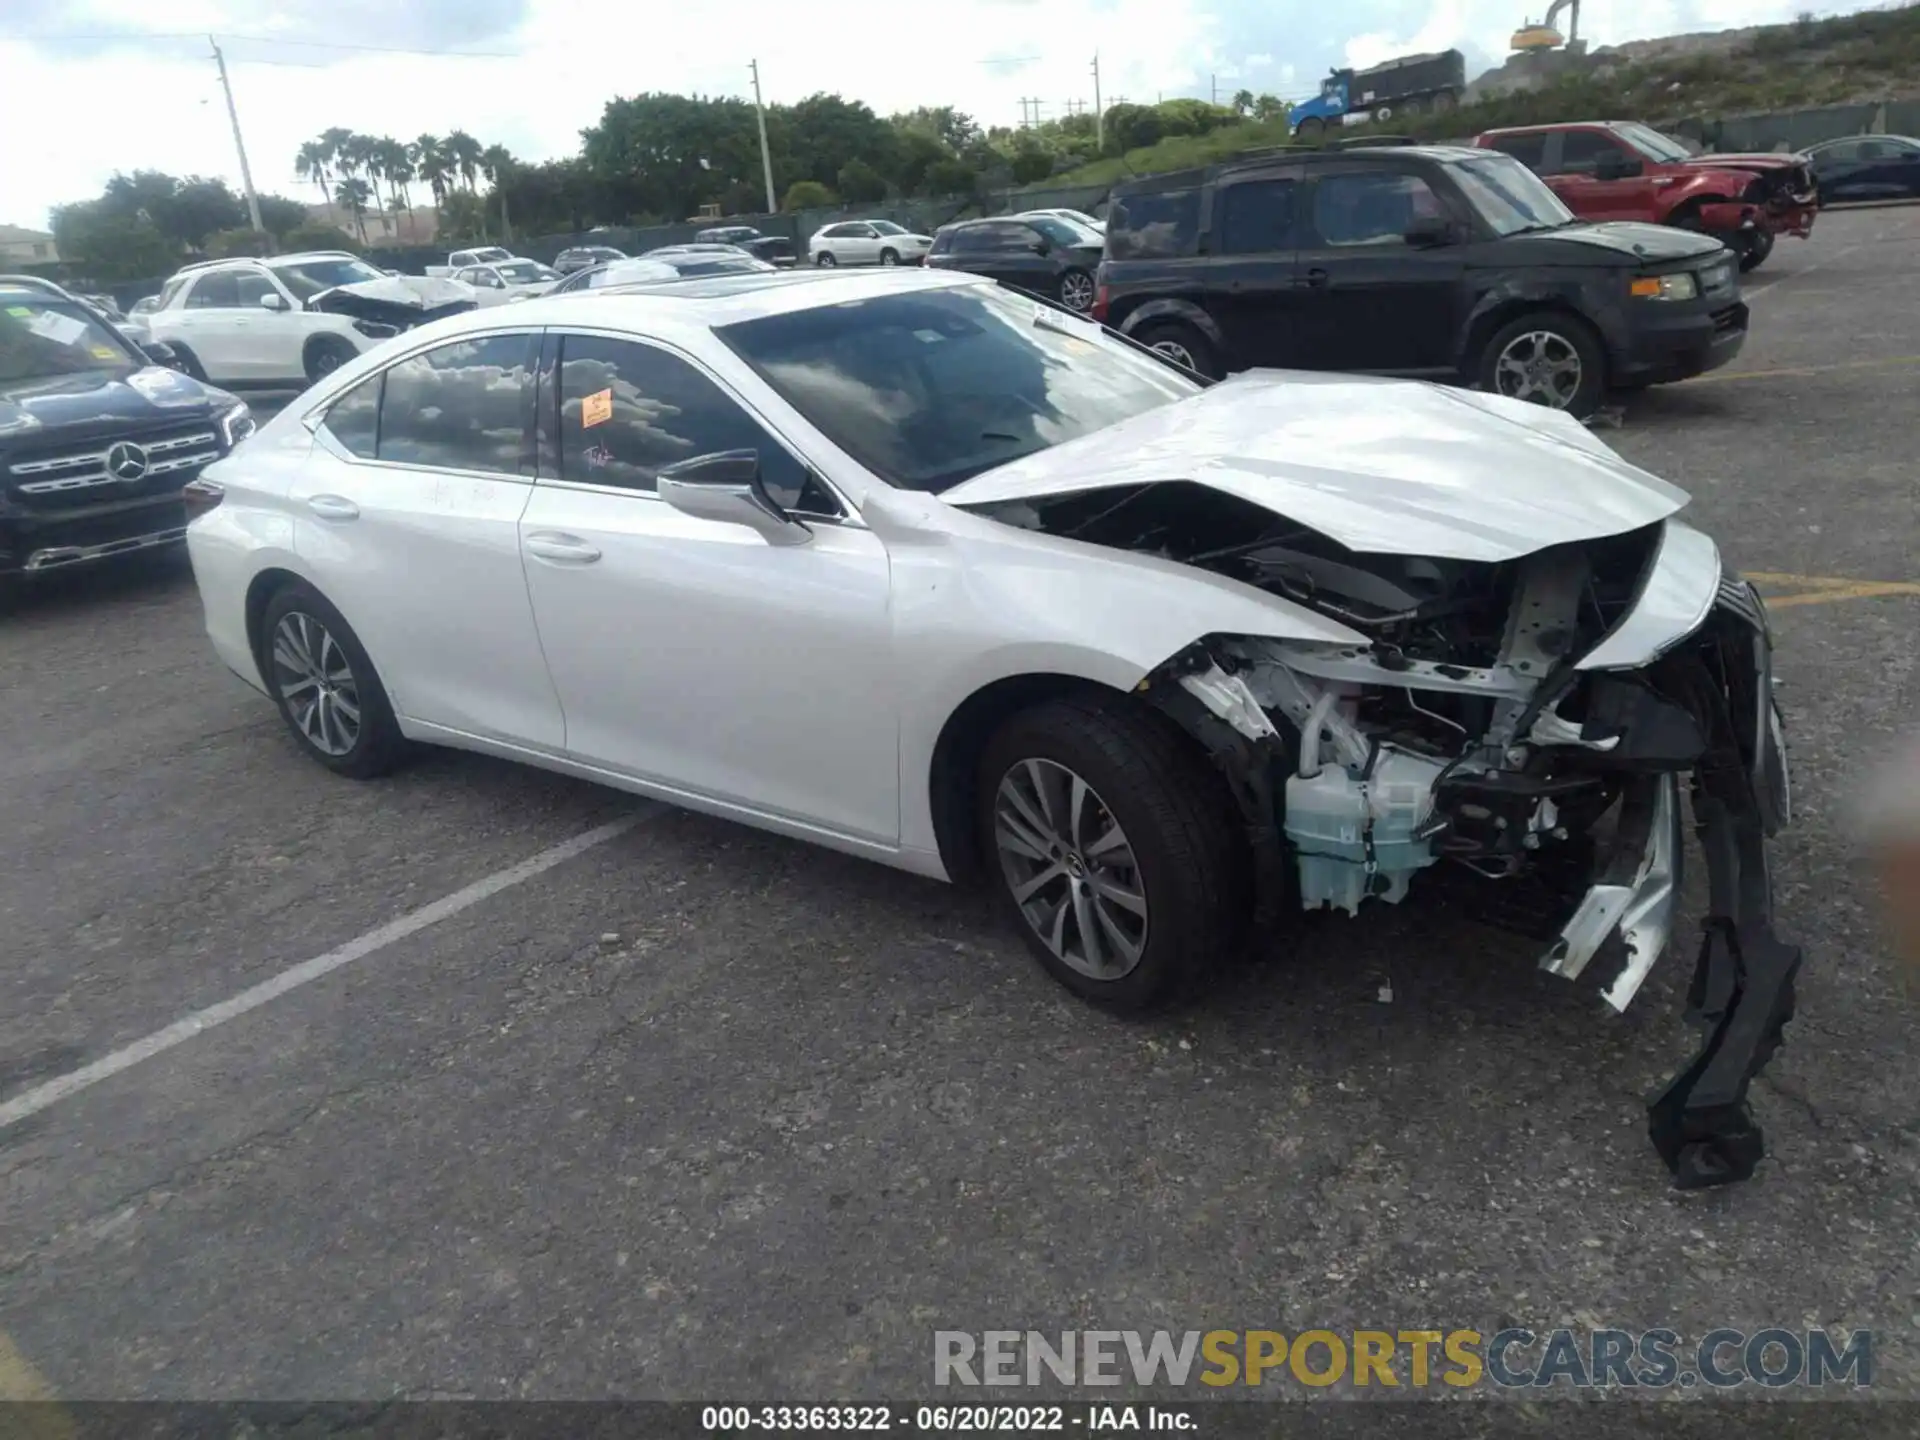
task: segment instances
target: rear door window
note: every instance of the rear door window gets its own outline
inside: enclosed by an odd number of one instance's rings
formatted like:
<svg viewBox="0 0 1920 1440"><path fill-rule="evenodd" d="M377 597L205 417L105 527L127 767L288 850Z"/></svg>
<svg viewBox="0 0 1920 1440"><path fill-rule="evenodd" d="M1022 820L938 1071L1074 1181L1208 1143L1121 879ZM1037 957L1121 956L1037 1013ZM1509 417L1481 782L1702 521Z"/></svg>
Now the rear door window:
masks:
<svg viewBox="0 0 1920 1440"><path fill-rule="evenodd" d="M1110 259L1163 258L1190 255L1196 246L1200 219L1200 191L1196 188L1134 194L1114 199L1110 207L1107 242Z"/></svg>
<svg viewBox="0 0 1920 1440"><path fill-rule="evenodd" d="M1561 133L1561 151L1556 173L1571 174L1593 174L1602 156L1622 153L1622 147L1603 132L1591 130L1576 130Z"/></svg>
<svg viewBox="0 0 1920 1440"><path fill-rule="evenodd" d="M1546 162L1547 133L1529 133L1525 134L1498 136L1491 139L1488 147L1512 157L1536 172L1544 170Z"/></svg>
<svg viewBox="0 0 1920 1440"><path fill-rule="evenodd" d="M1293 232L1296 200L1300 186L1295 179L1283 177L1237 182L1221 191L1219 254L1246 255L1278 252L1298 248Z"/></svg>
<svg viewBox="0 0 1920 1440"><path fill-rule="evenodd" d="M230 309L239 307L238 277L232 271L202 275L197 279L187 297L186 308L207 308Z"/></svg>
<svg viewBox="0 0 1920 1440"><path fill-rule="evenodd" d="M1319 177L1313 188L1311 225L1321 245L1339 247L1404 243L1404 238L1413 221L1443 216L1445 212L1437 196L1418 175L1381 168Z"/></svg>
<svg viewBox="0 0 1920 1440"><path fill-rule="evenodd" d="M376 458L384 462L511 476L523 474L537 336L521 333L456 341L405 359L385 371Z"/></svg>

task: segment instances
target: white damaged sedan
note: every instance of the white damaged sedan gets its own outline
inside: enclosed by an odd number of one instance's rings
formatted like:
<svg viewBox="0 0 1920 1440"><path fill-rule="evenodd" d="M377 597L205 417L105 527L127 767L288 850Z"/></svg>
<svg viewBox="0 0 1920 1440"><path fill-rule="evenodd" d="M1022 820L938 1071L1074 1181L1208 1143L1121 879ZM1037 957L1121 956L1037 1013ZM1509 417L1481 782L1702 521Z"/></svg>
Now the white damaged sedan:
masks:
<svg viewBox="0 0 1920 1440"><path fill-rule="evenodd" d="M1516 402L1418 383L1262 371L1211 386L1098 326L969 276L905 271L744 275L621 287L460 316L411 331L321 381L193 486L189 545L215 651L278 706L299 746L343 776L375 777L417 742L480 750L602 782L943 879L985 881L1046 969L1082 997L1130 1010L1165 1000L1304 909L1451 903L1539 937L1543 967L1625 1008L1670 942L1679 887L1685 786L1707 864L1709 911L1689 1005L1707 1040L1650 1110L1651 1138L1683 1188L1745 1178L1763 1152L1745 1092L1780 1040L1801 954L1774 935L1765 840L1789 819L1787 774L1765 609L1704 534L1680 520L1686 493L1625 462L1569 417Z"/></svg>

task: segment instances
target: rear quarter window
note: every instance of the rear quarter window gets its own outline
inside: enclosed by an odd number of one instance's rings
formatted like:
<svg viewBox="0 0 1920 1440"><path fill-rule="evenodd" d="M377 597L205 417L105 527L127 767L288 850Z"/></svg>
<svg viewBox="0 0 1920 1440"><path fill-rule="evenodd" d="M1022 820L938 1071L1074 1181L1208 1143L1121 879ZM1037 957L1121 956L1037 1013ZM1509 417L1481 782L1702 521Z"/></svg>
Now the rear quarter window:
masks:
<svg viewBox="0 0 1920 1440"><path fill-rule="evenodd" d="M1151 192L1115 198L1111 203L1107 226L1107 250L1110 259L1163 258L1192 254L1197 241L1200 213L1200 200L1198 188Z"/></svg>

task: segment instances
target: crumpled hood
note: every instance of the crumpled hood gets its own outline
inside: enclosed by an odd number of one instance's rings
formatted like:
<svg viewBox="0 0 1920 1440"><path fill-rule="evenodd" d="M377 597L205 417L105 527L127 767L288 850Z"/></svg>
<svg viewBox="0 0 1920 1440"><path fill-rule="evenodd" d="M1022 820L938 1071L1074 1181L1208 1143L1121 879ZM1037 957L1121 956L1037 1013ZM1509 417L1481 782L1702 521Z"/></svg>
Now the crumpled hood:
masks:
<svg viewBox="0 0 1920 1440"><path fill-rule="evenodd" d="M964 508L1164 481L1188 481L1227 492L1319 532L1352 550L1495 562L1513 559L1558 544L1615 535L1659 521L1688 504L1686 492L1628 463L1566 415L1502 397L1421 383L1302 372L1253 371L1106 429L985 472L945 492L942 499Z"/></svg>
<svg viewBox="0 0 1920 1440"><path fill-rule="evenodd" d="M363 300L421 310L434 309L472 299L472 288L463 282L438 277L389 276L378 279L334 287L313 296L308 302L309 308L323 308L317 303L331 296L351 296Z"/></svg>
<svg viewBox="0 0 1920 1440"><path fill-rule="evenodd" d="M1796 168L1807 164L1807 156L1795 153L1757 153L1705 153L1683 161L1671 162L1677 166L1695 169L1708 169L1725 168L1747 170L1775 170Z"/></svg>

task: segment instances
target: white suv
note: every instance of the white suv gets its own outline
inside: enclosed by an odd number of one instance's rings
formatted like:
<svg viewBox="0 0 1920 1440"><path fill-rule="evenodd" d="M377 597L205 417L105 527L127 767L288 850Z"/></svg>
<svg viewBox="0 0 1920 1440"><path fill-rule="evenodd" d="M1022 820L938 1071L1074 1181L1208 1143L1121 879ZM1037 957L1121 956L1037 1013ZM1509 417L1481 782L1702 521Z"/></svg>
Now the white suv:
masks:
<svg viewBox="0 0 1920 1440"><path fill-rule="evenodd" d="M149 334L172 347L189 373L226 387L305 386L410 326L454 311L474 308L473 290L455 282L390 276L346 252L315 252L260 259L212 261L186 267L170 280L146 320Z"/></svg>

